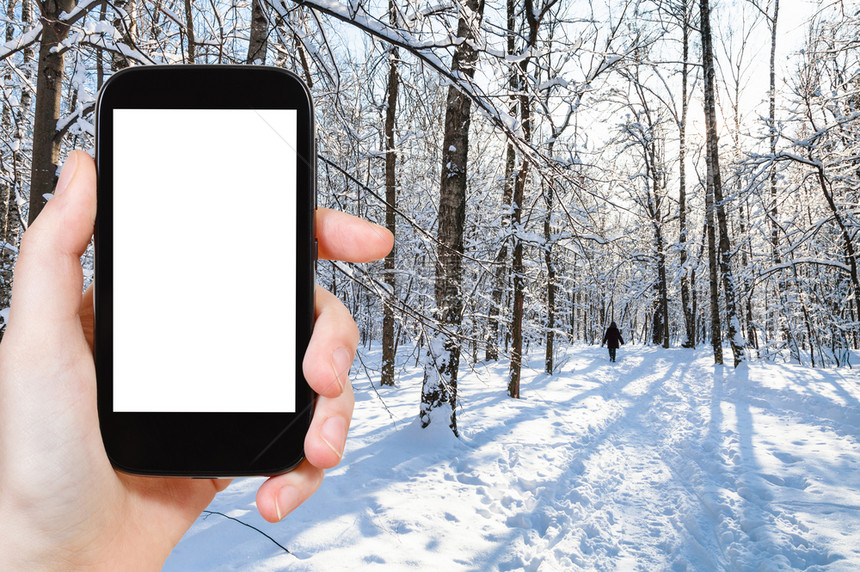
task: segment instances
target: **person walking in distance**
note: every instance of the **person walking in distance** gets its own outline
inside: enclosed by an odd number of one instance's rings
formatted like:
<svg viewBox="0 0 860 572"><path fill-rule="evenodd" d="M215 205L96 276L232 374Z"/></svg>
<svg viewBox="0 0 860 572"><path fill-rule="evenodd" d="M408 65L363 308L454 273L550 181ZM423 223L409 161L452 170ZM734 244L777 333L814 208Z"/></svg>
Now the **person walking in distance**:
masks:
<svg viewBox="0 0 860 572"><path fill-rule="evenodd" d="M608 349L610 362L616 362L616 354L617 348L625 343L614 321L608 327L602 340L601 347L605 344Z"/></svg>

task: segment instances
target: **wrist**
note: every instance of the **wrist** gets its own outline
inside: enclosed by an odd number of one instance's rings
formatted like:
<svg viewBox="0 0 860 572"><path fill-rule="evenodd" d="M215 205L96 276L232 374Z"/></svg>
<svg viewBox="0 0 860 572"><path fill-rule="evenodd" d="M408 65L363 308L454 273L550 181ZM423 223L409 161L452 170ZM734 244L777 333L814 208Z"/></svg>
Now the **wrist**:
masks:
<svg viewBox="0 0 860 572"><path fill-rule="evenodd" d="M50 572L64 570L74 571L82 569L83 563L76 562L71 557L75 551L62 549L53 542L42 537L40 531L31 529L20 522L6 511L0 511L0 570L26 570L36 572Z"/></svg>
<svg viewBox="0 0 860 572"><path fill-rule="evenodd" d="M0 570L25 570L29 572L94 572L124 570L157 571L162 568L166 558L149 554L144 558L136 559L121 555L101 554L96 550L91 551L68 548L37 546L32 543L11 542L7 535L0 540ZM6 531L0 531L1 536Z"/></svg>
<svg viewBox="0 0 860 572"><path fill-rule="evenodd" d="M29 526L7 510L0 510L0 570L25 570L29 572L72 572L81 571L94 572L124 570L157 571L161 569L169 553L161 554L151 546L143 552L140 547L123 541L123 532L115 531L89 535L83 538L73 538L62 532L52 533L43 526ZM48 515L39 525L52 521Z"/></svg>

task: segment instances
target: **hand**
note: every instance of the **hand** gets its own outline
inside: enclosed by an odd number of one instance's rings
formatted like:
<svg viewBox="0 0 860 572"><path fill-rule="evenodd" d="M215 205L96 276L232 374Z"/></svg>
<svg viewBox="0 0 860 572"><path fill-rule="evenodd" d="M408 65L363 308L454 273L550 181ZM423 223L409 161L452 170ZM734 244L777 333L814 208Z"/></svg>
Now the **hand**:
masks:
<svg viewBox="0 0 860 572"><path fill-rule="evenodd" d="M174 546L216 494L229 484L229 480L138 477L116 472L107 459L100 436L96 405L96 384L92 351L93 304L91 288L81 296L82 272L79 260L92 235L96 206L96 174L93 160L84 152L73 152L62 170L55 195L23 237L16 269L8 326L0 348L0 569L32 570L55 569L159 569ZM337 465L342 455L355 398L347 375L358 343L358 330L345 307L332 295L318 286L316 293L316 322L303 364L306 380L320 394L305 445L306 459L295 471L267 479L256 494L260 514L269 521L278 521L312 495L322 482L324 469ZM342 213L319 208L316 220L320 257L363 262L383 257L392 248L393 238L387 230Z"/></svg>

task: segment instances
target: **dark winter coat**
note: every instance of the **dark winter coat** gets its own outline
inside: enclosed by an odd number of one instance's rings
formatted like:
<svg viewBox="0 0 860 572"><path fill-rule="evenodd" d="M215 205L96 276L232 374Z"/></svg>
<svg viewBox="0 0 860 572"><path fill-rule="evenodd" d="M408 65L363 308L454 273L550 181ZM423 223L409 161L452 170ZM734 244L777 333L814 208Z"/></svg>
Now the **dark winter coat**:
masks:
<svg viewBox="0 0 860 572"><path fill-rule="evenodd" d="M608 348L617 348L625 343L614 321L612 322L606 331L601 344L606 344Z"/></svg>

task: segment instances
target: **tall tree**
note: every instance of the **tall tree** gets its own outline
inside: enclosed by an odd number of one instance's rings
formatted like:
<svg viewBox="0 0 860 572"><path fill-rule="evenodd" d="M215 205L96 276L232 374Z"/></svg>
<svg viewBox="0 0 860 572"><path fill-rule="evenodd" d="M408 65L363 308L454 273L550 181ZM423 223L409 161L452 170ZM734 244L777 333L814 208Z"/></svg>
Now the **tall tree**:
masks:
<svg viewBox="0 0 860 572"><path fill-rule="evenodd" d="M651 279L648 288L653 290L650 340L668 349L670 340L670 325L665 240L664 235L667 219L664 206L666 198L667 172L665 161L665 141L663 109L652 104L652 92L648 89L646 76L641 73L641 69L649 57L644 47L636 49L629 70L622 72L628 79L629 90L636 94L627 96L628 119L623 126L625 141L630 141L624 148L636 150L639 156L633 169L635 175L629 177L631 184L630 192L632 199L644 212L644 217L653 232L653 254L649 257L653 262L653 270L647 274Z"/></svg>
<svg viewBox="0 0 860 572"><path fill-rule="evenodd" d="M514 188L512 218L514 248L512 265L513 287L513 301L511 331L512 342L508 394L514 398L520 398L520 387L523 335L522 329L525 281L523 259L523 241L520 235L525 186L528 178L530 162L524 156L516 178ZM519 61L518 84L520 120L524 140L530 143L532 118L530 96L528 91L529 67L533 47L536 46L539 21L534 9L533 0L525 0L523 8L528 30L527 41L523 51L526 55Z"/></svg>
<svg viewBox="0 0 860 572"><path fill-rule="evenodd" d="M746 192L745 173L743 163L743 133L742 128L744 124L741 97L743 87L746 83L749 66L746 55L750 40L757 31L757 18L748 19L744 4L734 20L740 23L731 25L719 39L725 58L725 64L720 67L731 113L731 127L729 131L732 141L733 150L731 162L733 172L727 184L732 190L738 205L737 229L739 237L737 251L740 255L740 264L738 270L739 279L742 284L738 302L744 310L738 313L750 344L755 346L756 335L754 321L752 314L752 299L755 289L751 281L754 270L750 265L752 258L752 242L748 230L751 226L748 216L749 207Z"/></svg>
<svg viewBox="0 0 860 572"><path fill-rule="evenodd" d="M66 19L60 19L60 14L72 12L76 0L39 0L42 29L38 60L33 137L32 163L28 222L32 223L41 211L45 203L44 196L53 192L56 182L61 139L57 129L57 121L60 115L63 81L64 55L65 50L58 49L60 43L67 38L71 23Z"/></svg>
<svg viewBox="0 0 860 572"><path fill-rule="evenodd" d="M685 329L685 339L681 346L689 348L696 347L696 332L695 317L691 307L688 264L687 241L687 218L688 214L686 181L687 129L688 99L689 51L689 35L691 27L691 15L688 0L684 0L680 8L681 14L680 23L682 31L681 114L679 124L679 199L678 203L679 233L678 239L680 256L681 272L681 298Z"/></svg>
<svg viewBox="0 0 860 572"><path fill-rule="evenodd" d="M553 258L552 226L553 198L554 189L546 181L542 181L543 188L542 190L546 211L543 223L544 239L543 253L547 276L546 281L546 305L547 309L545 353L544 366L545 372L550 376L554 371L555 321L556 278L557 274L556 268ZM552 157L555 138L548 144L547 155Z"/></svg>
<svg viewBox="0 0 860 572"><path fill-rule="evenodd" d="M713 210L716 216L719 233L718 248L719 268L721 276L726 310L727 333L733 353L735 368L744 360L744 343L736 310L734 281L731 269L730 258L731 254L727 220L722 188L719 159L719 149L716 113L715 73L710 20L709 0L700 0L700 7L703 68L704 76L704 97L706 133L706 183L713 197ZM714 341L715 361L717 358L717 341ZM712 306L713 304L713 289L716 284L712 284ZM713 241L709 235L709 248ZM712 281L715 274L712 270Z"/></svg>
<svg viewBox="0 0 860 572"><path fill-rule="evenodd" d="M529 175L530 160L524 156L521 166L517 174L514 188L512 220L514 234L513 238L514 242L512 271L513 279L513 302L511 332L511 357L508 393L512 398L519 398L522 360L523 338L523 321L525 290L525 277L523 260L524 252L523 240L520 231L526 186ZM518 85L520 120L523 141L530 144L532 136L532 98L529 84L530 76L529 68L538 40L538 33L542 20L558 0L546 0L541 9L536 9L533 0L524 0L523 11L528 32L523 52L524 56L518 63Z"/></svg>
<svg viewBox="0 0 860 572"><path fill-rule="evenodd" d="M502 242L495 259L495 268L493 288L489 312L487 342L485 358L489 361L498 359L498 344L499 316L501 312L504 291L507 284L509 271L508 264L508 254L510 238L510 208L513 200L514 178L514 171L516 163L516 155L513 142L509 138L506 143L505 166L503 186L501 224L503 235ZM516 23L515 4L514 0L506 0L506 53L508 57L512 57L515 49L516 31ZM516 95L517 77L515 72L512 68L509 76L508 111L511 118L516 116L517 99Z"/></svg>
<svg viewBox="0 0 860 572"><path fill-rule="evenodd" d="M765 9L763 12L769 23L771 36L770 48L769 75L768 108L769 113L768 122L770 150L771 155L775 157L778 135L776 116L776 74L775 61L777 41L777 29L779 10L779 0L773 0L774 7L772 17ZM777 265L782 263L779 241L779 212L777 198L776 167L774 163L769 170L769 178L770 202L768 215L771 228L770 238L773 261ZM791 334L785 321L784 316L780 317L777 305L772 305L772 314L770 322L775 326L782 321L784 327L775 329L782 329L785 340L791 343ZM781 271L777 283L777 297L780 302L779 307L783 307L782 314L786 313L784 307L786 284Z"/></svg>
<svg viewBox="0 0 860 572"><path fill-rule="evenodd" d="M398 68L399 51L397 47L392 45L388 50L389 72L388 76L384 131L385 151L385 179L386 197L385 214L386 226L391 233L396 236L395 206L397 197L396 174L395 123L399 83ZM395 335L394 302L396 295L395 248L394 246L384 260L384 281L388 291L383 310L381 385L394 385ZM389 22L392 27L397 25L397 8L395 0L389 0Z"/></svg>
<svg viewBox="0 0 860 572"><path fill-rule="evenodd" d="M449 426L454 433L458 434L456 421L457 377L460 355L460 328L463 304L462 287L462 256L464 252L464 236L471 100L456 86L452 84L448 87L443 141L438 224L438 242L435 285L436 316L440 329L429 342L423 382L419 417L423 428L431 423L431 411L445 405L450 409ZM457 37L461 39L453 53L451 71L471 81L474 76L478 53L476 49L476 34L483 16L484 0L465 0L458 16Z"/></svg>
<svg viewBox="0 0 860 572"><path fill-rule="evenodd" d="M634 86L639 96L643 115L645 133L642 139L642 149L646 175L644 207L654 232L654 243L656 274L654 308L652 323L652 342L669 349L670 337L670 327L668 305L668 286L666 266L665 242L663 236L665 221L663 215L663 203L665 196L665 188L666 174L664 154L664 137L660 123L653 115L641 83L637 81Z"/></svg>
<svg viewBox="0 0 860 572"><path fill-rule="evenodd" d="M544 240L543 249L544 262L546 269L546 332L544 365L546 374L551 375L554 370L555 337L556 329L556 300L558 288L558 272L553 251L553 247L558 238L553 223L554 199L557 189L554 178L545 178L541 180L543 198L546 211L543 223ZM544 118L550 130L549 138L546 144L546 153L550 161L554 160L554 149L555 145L569 125L580 104L583 92L578 90L575 96L567 100L568 107L561 120L557 123L550 105L550 100L556 86L550 86L545 89L541 106L544 112ZM558 19L554 18L549 23L549 32L546 47L546 61L539 67L546 67L546 72L549 78L559 77L568 56L563 51L554 64L553 40L556 30L559 25Z"/></svg>
<svg viewBox="0 0 860 572"><path fill-rule="evenodd" d="M771 37L769 68L769 89L768 96L770 153L775 157L778 134L776 119L776 81L775 62L777 39L777 26L779 11L779 0L773 0L774 8L772 17L765 14L769 21ZM770 203L769 216L771 224L771 242L775 264L781 264L781 259L779 248L779 230L776 179L776 169L772 166L769 174L770 196Z"/></svg>

